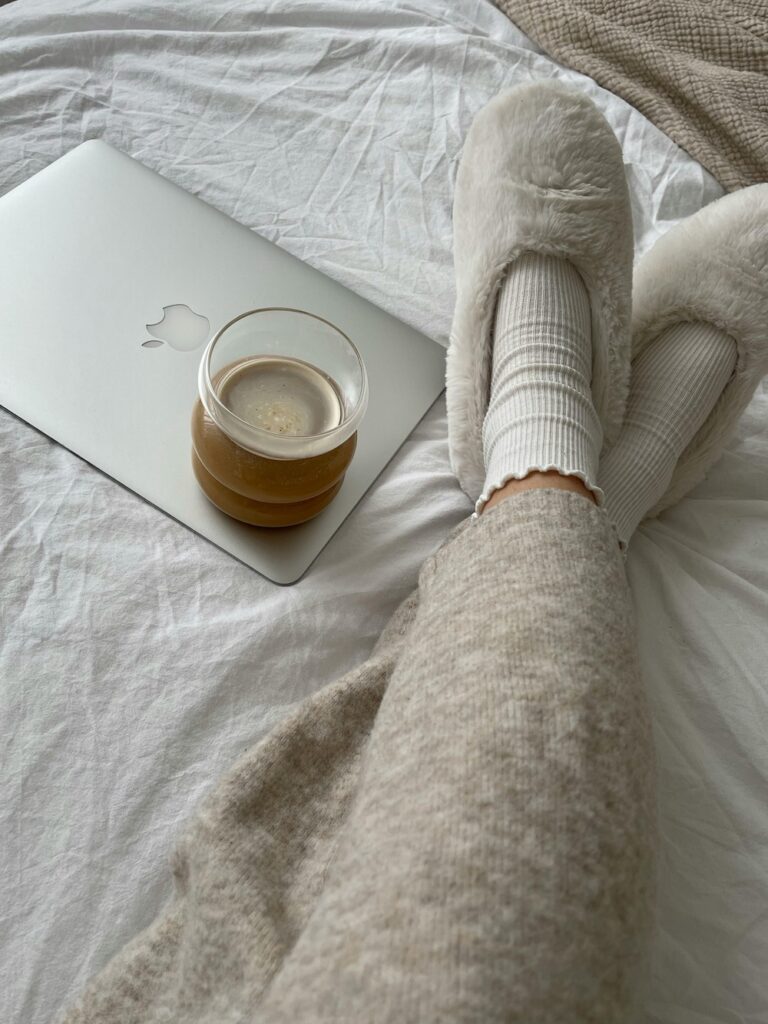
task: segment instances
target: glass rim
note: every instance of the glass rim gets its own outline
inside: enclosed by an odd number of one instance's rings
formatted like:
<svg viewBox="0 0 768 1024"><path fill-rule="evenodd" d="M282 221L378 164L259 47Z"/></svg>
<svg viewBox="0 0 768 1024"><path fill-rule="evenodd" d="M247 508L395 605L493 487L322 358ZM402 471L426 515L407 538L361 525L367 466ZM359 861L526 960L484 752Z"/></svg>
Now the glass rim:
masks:
<svg viewBox="0 0 768 1024"><path fill-rule="evenodd" d="M199 388L201 401L215 422L219 422L207 406L206 398L210 396L217 407L222 410L226 418L231 418L248 432L253 432L256 437L275 438L275 433L244 420L231 410L221 401L216 393L211 380L210 369L211 356L216 343L227 330L244 318L258 314L272 312L297 314L311 318L326 325L343 338L352 351L357 361L361 377L360 393L354 406L346 416L334 427L320 433L283 435L285 440L291 440L297 443L328 438L343 431L366 404L368 387L367 372L358 348L345 332L334 323L318 314L295 307L259 307L240 313L219 328L208 343L201 359Z"/></svg>

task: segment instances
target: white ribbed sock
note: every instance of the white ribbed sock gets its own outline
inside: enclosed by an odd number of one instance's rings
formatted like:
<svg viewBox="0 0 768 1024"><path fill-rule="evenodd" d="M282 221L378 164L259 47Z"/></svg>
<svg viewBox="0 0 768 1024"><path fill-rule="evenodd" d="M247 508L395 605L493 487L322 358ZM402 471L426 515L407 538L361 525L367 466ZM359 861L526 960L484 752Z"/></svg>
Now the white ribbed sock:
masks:
<svg viewBox="0 0 768 1024"><path fill-rule="evenodd" d="M587 290L579 273L568 261L528 252L512 262L500 292L495 319L490 400L483 426L483 447L486 475L484 489L475 506L478 514L492 494L511 479L521 479L532 471L556 470L564 475L576 475L600 498L597 482L598 461L603 431L591 400L592 355L590 306Z"/></svg>
<svg viewBox="0 0 768 1024"><path fill-rule="evenodd" d="M735 369L737 354L735 342L725 333L710 324L685 322L669 327L650 343L633 363L630 392L623 427L615 445L605 453L600 465L599 484L604 493L604 506L617 531L622 547L626 546L636 527L667 490L677 462L684 450L704 423Z"/></svg>

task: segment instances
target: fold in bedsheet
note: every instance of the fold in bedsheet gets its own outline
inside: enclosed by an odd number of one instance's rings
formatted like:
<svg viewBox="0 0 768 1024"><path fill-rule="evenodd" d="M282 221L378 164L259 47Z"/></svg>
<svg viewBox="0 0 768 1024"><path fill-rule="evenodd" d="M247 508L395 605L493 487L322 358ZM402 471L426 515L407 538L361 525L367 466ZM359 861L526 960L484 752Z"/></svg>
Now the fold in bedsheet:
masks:
<svg viewBox="0 0 768 1024"><path fill-rule="evenodd" d="M274 587L15 418L0 410L0 706L5 738L0 875L0 1021L47 1024L109 958L153 918L171 891L168 857L184 820L217 778L303 698L364 660L395 607L415 583L418 566L470 508L449 470L444 405L429 414L298 587ZM555 75L591 95L619 136L631 190L638 252L679 219L722 194L712 177L626 103L550 60L486 0L353 0L172 3L167 0L18 0L0 8L0 195L88 137L104 138L437 339L445 341L453 305L451 202L456 161L472 116L499 88ZM764 968L768 955L768 756L765 743L768 592L768 392L759 393L721 463L691 498L640 533L629 561L660 759L662 869L653 983L646 999L646 1020L668 1024L760 1020L768 998Z"/></svg>

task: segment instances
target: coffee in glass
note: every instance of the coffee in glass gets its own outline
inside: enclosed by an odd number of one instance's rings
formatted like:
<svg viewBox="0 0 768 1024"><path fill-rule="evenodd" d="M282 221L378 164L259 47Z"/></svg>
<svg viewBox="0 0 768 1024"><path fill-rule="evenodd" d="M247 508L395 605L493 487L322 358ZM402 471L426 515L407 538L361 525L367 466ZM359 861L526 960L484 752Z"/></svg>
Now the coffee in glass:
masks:
<svg viewBox="0 0 768 1024"><path fill-rule="evenodd" d="M356 347L340 330L321 317L297 309L275 308L250 311L231 321L211 340L201 361L198 398L192 414L193 468L200 486L211 501L230 516L253 525L273 527L295 525L316 516L338 493L355 450L358 426L367 405L368 388L366 371Z"/></svg>

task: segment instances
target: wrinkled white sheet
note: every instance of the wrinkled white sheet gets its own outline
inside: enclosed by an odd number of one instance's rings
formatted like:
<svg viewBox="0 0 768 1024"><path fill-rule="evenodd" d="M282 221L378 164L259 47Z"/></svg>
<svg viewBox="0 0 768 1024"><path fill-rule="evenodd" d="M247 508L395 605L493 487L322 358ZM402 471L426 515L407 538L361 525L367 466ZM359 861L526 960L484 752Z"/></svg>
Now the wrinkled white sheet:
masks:
<svg viewBox="0 0 768 1024"><path fill-rule="evenodd" d="M1 705L5 745L1 816L0 1021L46 1024L104 962L155 915L169 892L168 854L179 824L215 779L297 701L364 659L396 604L414 585L419 564L470 507L448 469L444 404L424 421L301 583L287 590L268 583L10 415L0 410ZM554 65L485 0L279 0L208 0L204 5L157 0L20 0L0 8L0 194L87 138L102 137L444 343L452 309L451 196L457 154L474 112L501 87L541 77L560 76L594 97L621 139L633 195L639 253L678 220L721 194L715 181L636 112L586 78ZM768 593L768 392L756 397L729 451L703 487L637 538L629 563L659 747L662 850L658 926L644 1020L671 1024L753 1022L768 1020L768 755L765 742Z"/></svg>

